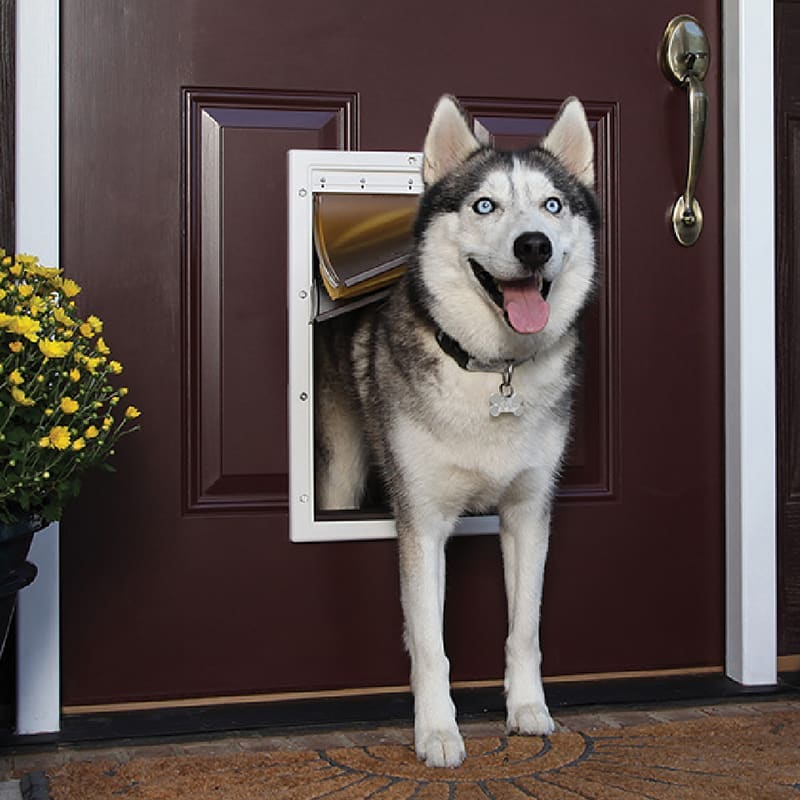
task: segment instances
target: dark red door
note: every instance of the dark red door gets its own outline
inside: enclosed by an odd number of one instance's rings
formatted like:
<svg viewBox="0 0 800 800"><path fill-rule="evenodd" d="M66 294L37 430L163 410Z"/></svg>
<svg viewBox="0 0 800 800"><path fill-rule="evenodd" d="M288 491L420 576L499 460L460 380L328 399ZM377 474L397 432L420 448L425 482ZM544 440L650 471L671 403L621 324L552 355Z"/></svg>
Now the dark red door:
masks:
<svg viewBox="0 0 800 800"><path fill-rule="evenodd" d="M456 94L500 143L516 144L541 134L561 98L574 93L586 102L598 143L598 187L604 211L599 298L587 322L587 374L574 453L557 508L544 602L544 669L550 675L714 666L723 660L719 62L708 75L711 115L700 187L707 228L695 248L681 249L675 242L665 216L686 175L686 98L660 74L655 53L668 18L688 10L701 19L719 53L719 5L695 0L680 9L661 3L487 5L468 1L458 9L414 0L388 6L298 0L290 6L259 0L139 0L135 3L62 0L62 264L84 287L83 303L105 318L108 341L124 364L133 402L143 409L143 431L120 445L116 475L96 477L63 523L63 697L65 705L406 684L393 541L292 545L287 529L286 152L288 148L419 149L434 102L445 91ZM450 548L447 633L454 680L501 678L506 613L498 543L489 536L458 539Z"/></svg>

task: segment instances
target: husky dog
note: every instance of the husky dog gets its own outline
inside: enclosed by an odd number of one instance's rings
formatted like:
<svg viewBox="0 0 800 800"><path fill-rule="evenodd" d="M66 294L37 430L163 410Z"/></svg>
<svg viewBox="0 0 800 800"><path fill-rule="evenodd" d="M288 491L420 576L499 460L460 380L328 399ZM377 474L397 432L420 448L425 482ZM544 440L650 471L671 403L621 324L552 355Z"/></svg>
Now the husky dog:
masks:
<svg viewBox="0 0 800 800"><path fill-rule="evenodd" d="M549 735L555 726L546 705L540 673L539 613L553 493L570 427L570 410L578 347L577 318L593 288L598 210L594 196L593 143L583 108L576 98L567 99L542 144L522 152L501 152L476 139L455 99L445 95L437 103L424 145L423 193L415 229L415 251L411 265L383 305L370 307L364 315L345 315L343 324L320 333L317 373L317 498L321 508L358 508L370 464L376 465L388 490L398 534L401 594L414 697L416 754L430 766L456 767L466 755L449 690L449 666L442 635L445 582L445 544L462 512L498 509L508 608L505 681L508 732Z"/></svg>

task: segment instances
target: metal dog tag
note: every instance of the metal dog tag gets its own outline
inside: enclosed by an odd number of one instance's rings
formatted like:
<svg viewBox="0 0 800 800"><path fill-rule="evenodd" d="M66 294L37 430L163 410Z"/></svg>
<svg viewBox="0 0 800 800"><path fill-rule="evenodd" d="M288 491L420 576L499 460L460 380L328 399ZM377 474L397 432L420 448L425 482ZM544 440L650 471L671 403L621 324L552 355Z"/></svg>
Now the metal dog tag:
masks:
<svg viewBox="0 0 800 800"><path fill-rule="evenodd" d="M513 390L510 395L506 395L499 392L490 395L489 399L490 415L496 418L502 414L512 414L519 417L523 411L523 402Z"/></svg>
<svg viewBox="0 0 800 800"><path fill-rule="evenodd" d="M523 409L523 402L516 394L512 384L514 366L513 362L507 361L502 374L502 381L497 393L490 395L489 399L490 415L495 418L503 414L512 414L515 416L521 416Z"/></svg>

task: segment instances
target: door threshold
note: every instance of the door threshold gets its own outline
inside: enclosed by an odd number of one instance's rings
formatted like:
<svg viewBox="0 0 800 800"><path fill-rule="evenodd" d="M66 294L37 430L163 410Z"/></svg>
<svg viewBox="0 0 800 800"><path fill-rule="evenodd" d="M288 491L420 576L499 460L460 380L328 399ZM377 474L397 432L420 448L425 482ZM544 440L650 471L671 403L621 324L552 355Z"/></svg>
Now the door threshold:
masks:
<svg viewBox="0 0 800 800"><path fill-rule="evenodd" d="M377 696L410 693L410 686L402 685L274 693L185 698L151 701L135 701L120 703L69 705L63 706L62 711L65 716L88 715L127 712L135 712L224 706L372 697ZM722 675L723 667L684 668L640 671L622 671L599 673L588 673L558 676L547 676L542 679L545 685L567 683L594 683L623 679L658 678L682 676ZM454 690L489 690L502 688L503 682L501 678L487 680L471 681L453 681L450 687Z"/></svg>
<svg viewBox="0 0 800 800"><path fill-rule="evenodd" d="M0 747L45 746L67 744L92 745L171 738L191 739L221 736L235 731L262 732L271 735L339 729L412 724L413 701L407 687L384 687L380 690L341 690L336 693L306 693L277 700L273 694L264 699L217 698L195 706L194 700L148 707L107 709L64 714L61 732L34 736L0 733ZM606 706L644 707L721 703L800 694L797 683L782 681L773 686L744 687L726 678L719 669L687 672L669 670L656 673L626 673L594 680L549 679L545 689L551 710L591 708ZM502 717L505 708L502 684L496 681L454 683L453 696L460 720Z"/></svg>

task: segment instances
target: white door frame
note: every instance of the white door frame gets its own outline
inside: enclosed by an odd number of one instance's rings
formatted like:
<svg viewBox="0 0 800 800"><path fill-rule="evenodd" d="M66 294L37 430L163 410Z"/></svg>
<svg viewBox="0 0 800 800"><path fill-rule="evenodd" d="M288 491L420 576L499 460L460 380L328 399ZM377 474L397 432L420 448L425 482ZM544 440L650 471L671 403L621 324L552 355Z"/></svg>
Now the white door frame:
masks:
<svg viewBox="0 0 800 800"><path fill-rule="evenodd" d="M726 474L726 674L746 685L774 684L777 676L775 461L774 228L773 90L773 5L756 0L723 0L724 148L724 226ZM44 263L59 264L59 0L28 0L17 4L17 53L16 172L17 249L38 254ZM38 534L33 557L40 567L40 576L19 597L18 732L27 734L59 730L59 701L58 530L54 525L45 535Z"/></svg>
<svg viewBox="0 0 800 800"><path fill-rule="evenodd" d="M777 680L776 411L775 398L775 272L774 145L773 4L752 0L723 0L724 165L724 262L726 471L726 674L746 685L772 684Z"/></svg>
<svg viewBox="0 0 800 800"><path fill-rule="evenodd" d="M25 0L16 4L16 192L16 251L36 254L46 265L58 265L59 258L59 0ZM33 583L19 594L17 612L17 733L34 734L60 730L59 550L59 525L54 524L35 535L29 558L40 571Z"/></svg>

